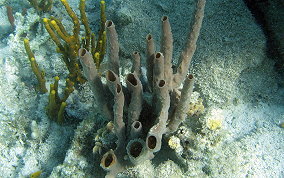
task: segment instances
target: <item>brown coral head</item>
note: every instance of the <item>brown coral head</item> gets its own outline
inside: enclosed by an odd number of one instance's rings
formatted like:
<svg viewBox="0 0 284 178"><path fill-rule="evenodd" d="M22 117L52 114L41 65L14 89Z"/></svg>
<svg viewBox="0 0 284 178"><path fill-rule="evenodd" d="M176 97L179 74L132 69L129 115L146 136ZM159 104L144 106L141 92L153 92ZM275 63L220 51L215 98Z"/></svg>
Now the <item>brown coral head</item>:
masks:
<svg viewBox="0 0 284 178"><path fill-rule="evenodd" d="M115 154L113 150L109 150L111 151L106 152L103 156L101 160L101 164L100 164L102 168L107 170L114 166L117 162L117 159Z"/></svg>

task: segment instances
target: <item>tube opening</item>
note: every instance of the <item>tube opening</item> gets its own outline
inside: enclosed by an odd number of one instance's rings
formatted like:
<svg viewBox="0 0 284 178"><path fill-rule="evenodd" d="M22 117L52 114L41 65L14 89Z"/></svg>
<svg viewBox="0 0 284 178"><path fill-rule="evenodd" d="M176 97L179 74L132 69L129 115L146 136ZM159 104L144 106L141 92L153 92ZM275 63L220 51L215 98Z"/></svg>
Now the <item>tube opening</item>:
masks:
<svg viewBox="0 0 284 178"><path fill-rule="evenodd" d="M149 42L152 38L152 35L150 34L149 33L146 37L146 38Z"/></svg>
<svg viewBox="0 0 284 178"><path fill-rule="evenodd" d="M169 19L168 18L167 16L163 16L161 19L163 22Z"/></svg>
<svg viewBox="0 0 284 178"><path fill-rule="evenodd" d="M106 22L106 27L111 27L113 24L113 22L109 20L107 21Z"/></svg>
<svg viewBox="0 0 284 178"><path fill-rule="evenodd" d="M189 74L188 77L188 79L192 79L191 80L194 78L193 74Z"/></svg>
<svg viewBox="0 0 284 178"><path fill-rule="evenodd" d="M117 84L116 88L116 92L119 93L121 92L121 85Z"/></svg>
<svg viewBox="0 0 284 178"><path fill-rule="evenodd" d="M104 156L102 160L102 164L101 164L104 168L108 168L109 167L115 163L115 159L113 153L109 152L111 153L105 153L108 154Z"/></svg>
<svg viewBox="0 0 284 178"><path fill-rule="evenodd" d="M130 82L133 86L137 86L138 82L137 84L137 80L134 75L135 74L130 73L132 74L128 74L127 77L127 81Z"/></svg>
<svg viewBox="0 0 284 178"><path fill-rule="evenodd" d="M109 81L113 82L117 79L116 78L113 72L111 71L107 71L107 75L106 76Z"/></svg>
<svg viewBox="0 0 284 178"><path fill-rule="evenodd" d="M147 145L149 149L154 149L156 147L157 141L156 137L152 135L153 136L149 136L147 139Z"/></svg>
<svg viewBox="0 0 284 178"><path fill-rule="evenodd" d="M86 50L87 49L83 48L81 50L80 56L84 56L86 54Z"/></svg>
<svg viewBox="0 0 284 178"><path fill-rule="evenodd" d="M164 87L166 83L165 80L160 80L158 84L159 87Z"/></svg>
<svg viewBox="0 0 284 178"><path fill-rule="evenodd" d="M141 153L143 149L143 147L142 143L141 143L137 141L136 141L131 144L129 152L132 157L137 158L139 156L140 156Z"/></svg>
<svg viewBox="0 0 284 178"><path fill-rule="evenodd" d="M159 58L163 55L159 52L155 54L157 55L154 57Z"/></svg>
<svg viewBox="0 0 284 178"><path fill-rule="evenodd" d="M132 125L133 125L133 128L138 129L141 127L141 123L139 121L135 121Z"/></svg>

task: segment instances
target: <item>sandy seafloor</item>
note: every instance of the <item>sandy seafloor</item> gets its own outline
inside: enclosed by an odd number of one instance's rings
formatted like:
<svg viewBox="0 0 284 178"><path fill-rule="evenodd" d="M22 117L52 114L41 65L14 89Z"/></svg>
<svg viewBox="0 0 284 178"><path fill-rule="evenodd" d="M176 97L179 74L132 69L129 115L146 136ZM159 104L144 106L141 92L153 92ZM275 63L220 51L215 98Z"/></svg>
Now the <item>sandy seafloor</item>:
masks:
<svg viewBox="0 0 284 178"><path fill-rule="evenodd" d="M118 175L120 177L166 177L232 177L279 178L284 177L284 129L278 125L284 121L284 79L275 72L273 59L267 57L266 50L266 37L243 2L235 0L207 0L203 24L190 70L196 76L195 95L201 97L206 111L198 118L188 118L177 133L172 137L178 140L173 150L168 146L168 142L164 139L163 148L152 161L147 161ZM67 114L72 120L61 126L49 120L44 110L48 100L48 94L39 94L35 88L37 81L31 70L29 62L23 46L23 38L28 36L33 51L39 64L45 71L48 87L56 74L65 79L67 72L66 68L55 50L55 46L46 31L40 23L41 18L53 15L61 18L68 31L72 30L72 24L61 3L55 0L52 12L38 15L26 0L0 0L0 154L0 177L28 177L36 171L42 171L41 177L104 177L105 173L99 165L101 155L93 155L92 150L93 142L90 138L102 125L102 119L96 115L94 120L93 108L94 102L90 88L87 84L72 93L68 100ZM153 33L159 47L160 27L160 19L163 14L169 16L174 38L174 62L175 64L186 40L195 4L193 0L106 0L107 6L107 18L113 20L116 25L120 43L120 59L123 74L129 71L132 51L139 51L145 61L145 36L149 33ZM99 22L99 2L94 0L88 0L86 9L92 29L96 32ZM12 6L15 19L15 30L11 29L6 13L6 4ZM211 131L208 126L210 120L220 121L220 128ZM68 1L78 15L78 0ZM194 133L194 122L200 122L202 131ZM186 140L190 140L189 148L185 146ZM25 15L21 14L24 8L28 9ZM60 81L60 88L64 87L64 82Z"/></svg>

